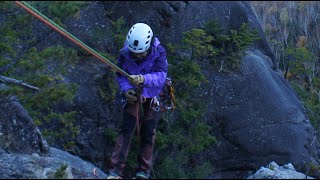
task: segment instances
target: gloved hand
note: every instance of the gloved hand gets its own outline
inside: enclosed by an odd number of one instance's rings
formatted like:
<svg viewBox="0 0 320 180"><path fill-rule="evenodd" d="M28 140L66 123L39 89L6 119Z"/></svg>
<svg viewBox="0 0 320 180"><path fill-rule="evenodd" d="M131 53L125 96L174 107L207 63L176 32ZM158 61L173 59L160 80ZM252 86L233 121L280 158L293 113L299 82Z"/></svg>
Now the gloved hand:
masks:
<svg viewBox="0 0 320 180"><path fill-rule="evenodd" d="M140 74L138 75L128 75L132 78L129 78L130 83L135 86L140 84L144 83L144 76Z"/></svg>
<svg viewBox="0 0 320 180"><path fill-rule="evenodd" d="M136 100L137 102L137 94L135 90L134 89L130 89L126 91L125 95L127 99L128 103L133 104Z"/></svg>

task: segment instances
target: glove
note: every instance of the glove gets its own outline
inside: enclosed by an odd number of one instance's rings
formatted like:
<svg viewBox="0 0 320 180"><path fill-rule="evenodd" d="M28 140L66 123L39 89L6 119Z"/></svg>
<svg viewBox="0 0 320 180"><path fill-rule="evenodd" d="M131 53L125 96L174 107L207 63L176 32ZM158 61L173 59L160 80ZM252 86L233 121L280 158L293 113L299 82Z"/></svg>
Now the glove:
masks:
<svg viewBox="0 0 320 180"><path fill-rule="evenodd" d="M137 95L136 97L137 93L134 91L136 90L130 89L127 91L126 91L125 95L127 99L127 101L131 104L135 103L133 102L136 101L137 101Z"/></svg>
<svg viewBox="0 0 320 180"><path fill-rule="evenodd" d="M128 75L132 78L129 78L130 83L135 86L139 85L143 83L144 83L144 76L140 74L138 75Z"/></svg>

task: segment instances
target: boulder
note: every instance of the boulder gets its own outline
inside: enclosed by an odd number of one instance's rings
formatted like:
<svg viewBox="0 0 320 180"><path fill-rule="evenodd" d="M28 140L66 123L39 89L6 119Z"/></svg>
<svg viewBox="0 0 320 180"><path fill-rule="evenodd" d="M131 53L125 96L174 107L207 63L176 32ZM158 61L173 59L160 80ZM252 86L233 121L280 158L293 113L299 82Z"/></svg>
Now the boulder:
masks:
<svg viewBox="0 0 320 180"><path fill-rule="evenodd" d="M0 179L59 179L101 179L106 178L107 175L98 168L91 163L83 160L80 158L64 151L52 147L48 150L51 152L44 156L40 156L36 153L31 154L13 153L7 153L0 148Z"/></svg>
<svg viewBox="0 0 320 180"><path fill-rule="evenodd" d="M88 162L83 160L80 158L69 153L49 146L36 125L25 109L24 109L16 96L1 96L0 99L0 179L24 178L39 179L58 178L58 169L62 168L65 164L65 169L62 169L63 173L59 175L69 179L79 178L84 179L82 178L96 179L105 178L106 174L102 172L99 168Z"/></svg>
<svg viewBox="0 0 320 180"><path fill-rule="evenodd" d="M280 166L276 163L275 162L271 162L267 167L262 167L254 174L248 177L247 179L315 179L302 173L296 171L294 167L291 163L286 164L282 166Z"/></svg>
<svg viewBox="0 0 320 180"><path fill-rule="evenodd" d="M16 96L10 96L6 97L1 97L0 100L0 148L7 152L14 153L33 154L31 153L47 154L49 151L49 147L46 141L32 119L28 114L28 113L23 107Z"/></svg>
<svg viewBox="0 0 320 180"><path fill-rule="evenodd" d="M214 164L217 177L221 173L232 178L239 175L233 174L236 172L246 175L249 171L262 166L273 160L281 164L292 163L299 171L306 171L310 162L315 164L319 164L319 145L317 141L315 132L306 114L299 98L286 80L271 68L272 61L260 51L256 50L247 54L244 58L240 72L228 75L216 74L212 75L210 79L212 89L206 89L209 93L208 102L209 119L216 119L212 125L220 142L218 147L211 157L212 163ZM234 173L227 173L231 171Z"/></svg>

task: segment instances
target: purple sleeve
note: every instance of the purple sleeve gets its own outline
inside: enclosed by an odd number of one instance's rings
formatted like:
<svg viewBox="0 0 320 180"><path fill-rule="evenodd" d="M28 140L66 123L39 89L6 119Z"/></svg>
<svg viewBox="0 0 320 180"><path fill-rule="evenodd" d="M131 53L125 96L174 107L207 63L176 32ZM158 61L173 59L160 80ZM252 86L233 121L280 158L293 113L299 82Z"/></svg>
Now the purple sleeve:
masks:
<svg viewBox="0 0 320 180"><path fill-rule="evenodd" d="M127 78L121 74L117 72L117 78L116 78L119 85L120 89L121 92L125 92L129 89L134 88L129 82ZM118 63L117 66L122 69L124 70L126 69L123 69L123 57L121 54L118 59Z"/></svg>
<svg viewBox="0 0 320 180"><path fill-rule="evenodd" d="M146 87L157 87L162 88L162 87L165 82L165 80L167 75L168 61L167 63L166 53L165 49L161 46L159 44L158 51L160 55L156 60L155 58L154 67L154 72L152 73L147 74L143 75L144 77L144 82L143 86Z"/></svg>

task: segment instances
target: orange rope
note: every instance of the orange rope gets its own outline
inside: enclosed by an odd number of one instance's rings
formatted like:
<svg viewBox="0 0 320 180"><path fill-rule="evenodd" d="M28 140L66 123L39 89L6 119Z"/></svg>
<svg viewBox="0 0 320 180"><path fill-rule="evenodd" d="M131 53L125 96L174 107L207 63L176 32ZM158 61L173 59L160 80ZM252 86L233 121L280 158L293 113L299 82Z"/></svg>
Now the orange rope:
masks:
<svg viewBox="0 0 320 180"><path fill-rule="evenodd" d="M79 46L84 49L91 54L104 63L105 63L110 66L115 70L128 78L132 79L131 78L130 75L124 71L120 68L115 65L96 52L91 48L72 35L62 28L50 20L50 19L43 15L35 9L33 8L25 2L22 3L18 1L15 1L15 3L21 7L40 20L50 27L57 31L57 32L61 34Z"/></svg>

